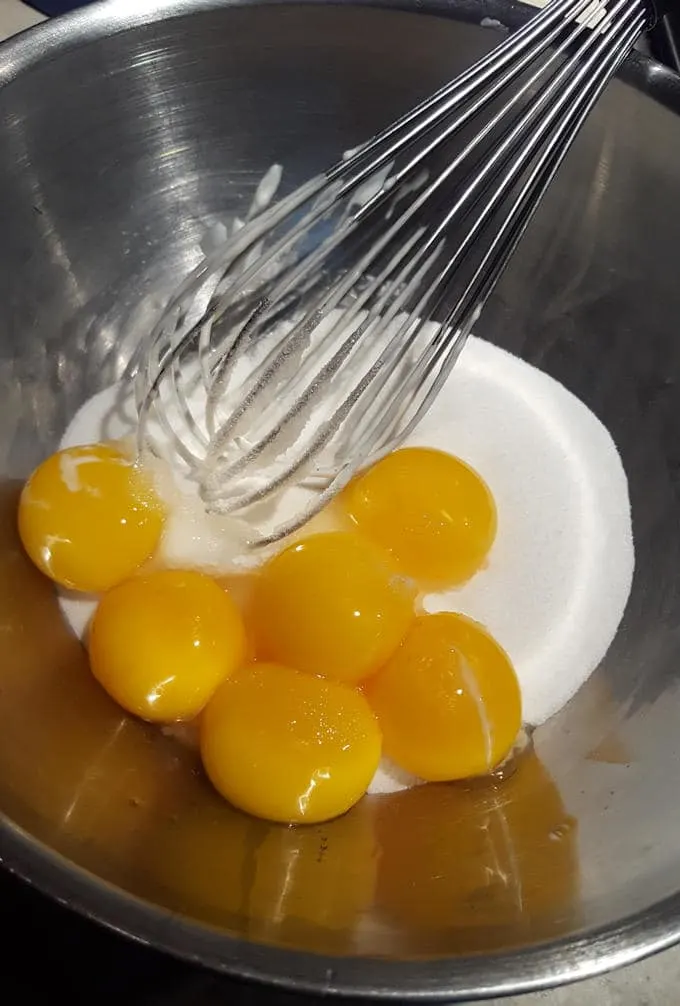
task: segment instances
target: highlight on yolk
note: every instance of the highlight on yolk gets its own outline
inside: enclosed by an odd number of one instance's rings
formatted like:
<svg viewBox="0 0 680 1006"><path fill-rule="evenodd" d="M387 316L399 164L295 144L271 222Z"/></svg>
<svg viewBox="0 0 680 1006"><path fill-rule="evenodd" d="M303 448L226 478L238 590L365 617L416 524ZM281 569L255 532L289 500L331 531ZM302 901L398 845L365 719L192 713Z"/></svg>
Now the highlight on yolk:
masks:
<svg viewBox="0 0 680 1006"><path fill-rule="evenodd" d="M350 483L343 495L343 503L349 515L363 534L390 552L402 571L429 589L460 584L469 579L482 565L494 541L497 523L495 505L490 491L479 475L460 459L441 451L429 448L404 448L388 455Z"/></svg>
<svg viewBox="0 0 680 1006"><path fill-rule="evenodd" d="M251 619L258 657L314 674L318 674L355 684L377 670L398 646L413 618L414 587L396 573L388 556L384 555L369 542L350 532L328 532L311 536L288 547L265 564L257 581L254 593Z"/></svg>
<svg viewBox="0 0 680 1006"><path fill-rule="evenodd" d="M348 686L272 664L261 663L242 668L221 686L205 710L201 722L201 751L205 770L216 789L236 807L255 816L278 822L318 823L342 815L363 796L377 768L382 751L378 723L363 695Z"/></svg>
<svg viewBox="0 0 680 1006"><path fill-rule="evenodd" d="M428 781L444 781L468 778L488 773L510 752L521 725L521 699L518 681L508 656L482 626L459 614L442 613L418 617L403 643L384 668L367 683L365 693L378 719L383 735L384 752L402 768Z"/></svg>
<svg viewBox="0 0 680 1006"><path fill-rule="evenodd" d="M100 601L90 628L88 647L92 672L103 687L125 709L149 721L167 722L192 719L201 711L222 681L235 671L244 659L246 643L242 619L234 602L209 576L194 571L162 570L128 580L114 588Z"/></svg>
<svg viewBox="0 0 680 1006"><path fill-rule="evenodd" d="M18 524L21 540L30 558L43 573L64 587L83 592L103 592L132 574L155 550L163 529L164 511L148 478L115 444L95 444L90 446L69 448L52 455L33 472L22 492L19 505Z"/></svg>

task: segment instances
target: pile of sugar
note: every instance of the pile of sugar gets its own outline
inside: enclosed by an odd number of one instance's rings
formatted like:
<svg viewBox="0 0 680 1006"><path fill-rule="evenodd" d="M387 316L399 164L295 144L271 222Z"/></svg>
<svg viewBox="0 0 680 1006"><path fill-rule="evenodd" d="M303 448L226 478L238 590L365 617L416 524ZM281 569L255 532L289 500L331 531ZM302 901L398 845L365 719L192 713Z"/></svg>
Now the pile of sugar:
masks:
<svg viewBox="0 0 680 1006"><path fill-rule="evenodd" d="M631 589L634 555L627 481L615 444L605 427L580 400L546 374L483 340L472 337L431 411L407 443L444 449L464 459L480 473L491 489L498 510L498 533L486 567L460 589L430 595L424 600L427 611L458 610L484 624L511 656L522 690L525 723L539 725L562 708L600 663L617 631ZM199 567L229 570L243 561L237 536L224 542L221 551L206 550L201 538L213 543L216 530L193 500L179 505L171 492L167 503L175 508L161 549L170 564L191 563ZM112 387L91 398L77 413L62 439L62 448L132 433L134 418L119 409L120 388ZM62 611L78 635L82 636L96 600L61 596ZM389 792L418 782L387 763L381 765L369 792Z"/></svg>

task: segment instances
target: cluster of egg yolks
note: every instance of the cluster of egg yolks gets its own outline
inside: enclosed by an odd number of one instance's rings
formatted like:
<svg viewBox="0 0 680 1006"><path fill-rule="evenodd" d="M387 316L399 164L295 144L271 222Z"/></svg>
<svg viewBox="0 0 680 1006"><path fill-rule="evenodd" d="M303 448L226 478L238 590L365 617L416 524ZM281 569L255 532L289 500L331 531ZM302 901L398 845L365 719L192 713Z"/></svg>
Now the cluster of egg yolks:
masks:
<svg viewBox="0 0 680 1006"><path fill-rule="evenodd" d="M398 765L426 780L452 780L487 773L509 752L520 726L520 695L514 672L505 653L481 627L460 615L415 616L416 591L465 581L482 565L496 531L495 507L487 486L471 468L452 456L425 447L397 451L357 478L341 497L354 529L314 533L286 547L241 585L188 570L160 570L144 574L139 569L156 550L166 515L146 476L115 443L65 449L52 456L35 471L24 488L19 507L19 528L24 547L36 565L59 584L76 590L103 593L90 628L88 644L92 674L124 709L151 722L198 722L203 763L217 790L238 808L272 821L316 823L344 814L365 793L384 750Z"/></svg>
<svg viewBox="0 0 680 1006"><path fill-rule="evenodd" d="M418 617L401 645L382 669L366 683L365 692L382 728L384 752L404 769L428 781L448 781L486 774L502 761L512 748L521 724L521 699L518 681L509 659L503 650L480 625L459 614L442 613Z"/></svg>
<svg viewBox="0 0 680 1006"><path fill-rule="evenodd" d="M377 768L381 753L380 729L368 703L360 692L340 683L273 664L263 663L248 665L226 680L208 705L201 720L201 750L204 767L215 788L237 808L270 821L313 823L328 820L344 813L363 796Z"/></svg>
<svg viewBox="0 0 680 1006"><path fill-rule="evenodd" d="M26 552L40 570L63 587L84 592L103 592L130 576L156 549L164 525L164 511L147 478L114 443L64 449L51 456L36 469L26 484L20 498L18 522L20 536Z"/></svg>
<svg viewBox="0 0 680 1006"><path fill-rule="evenodd" d="M250 614L258 658L349 683L357 683L376 671L390 656L406 633L414 615L415 587L396 572L388 556L357 534L339 531L316 534L289 546L266 563L257 577Z"/></svg>
<svg viewBox="0 0 680 1006"><path fill-rule="evenodd" d="M162 570L131 578L110 590L99 603L90 628L88 645L91 668L96 679L123 708L149 721L166 722L191 719L200 713L218 686L241 665L245 657L246 641L242 619L232 599L211 577L195 571Z"/></svg>
<svg viewBox="0 0 680 1006"><path fill-rule="evenodd" d="M402 571L428 589L461 584L470 578L482 565L493 543L496 532L496 511L492 495L482 478L460 459L441 451L428 448L404 448L388 455L350 483L343 495L344 506L357 527L374 542L389 551Z"/></svg>

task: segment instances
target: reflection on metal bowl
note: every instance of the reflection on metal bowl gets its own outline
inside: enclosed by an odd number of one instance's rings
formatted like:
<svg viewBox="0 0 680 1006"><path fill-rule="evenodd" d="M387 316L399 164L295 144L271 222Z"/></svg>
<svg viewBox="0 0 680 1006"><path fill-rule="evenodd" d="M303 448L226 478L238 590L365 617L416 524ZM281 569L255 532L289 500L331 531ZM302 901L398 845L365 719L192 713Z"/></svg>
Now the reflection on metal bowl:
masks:
<svg viewBox="0 0 680 1006"><path fill-rule="evenodd" d="M0 54L0 373L4 390L0 403L0 625L4 642L0 679L0 856L10 867L91 916L157 946L216 968L300 989L460 999L576 978L653 951L680 937L677 834L680 826L677 666L680 647L678 480L680 344L674 335L680 304L675 253L680 237L676 164L680 162L678 79L637 55L607 93L576 144L477 331L540 366L578 394L612 431L629 476L636 541L636 575L624 622L605 661L574 700L535 735L535 748L502 785L436 786L364 801L344 818L324 826L292 830L244 818L216 798L191 752L119 711L91 680L83 652L61 621L53 592L20 552L15 530L17 488L32 466L55 446L70 416L88 395L118 377L139 334L152 322L177 279L197 260L203 227L243 209L269 163L281 161L289 189L438 86L498 39L482 18L514 25L527 12L502 0L423 1L414 12L392 4L237 4L208 0L91 7L6 45Z"/></svg>

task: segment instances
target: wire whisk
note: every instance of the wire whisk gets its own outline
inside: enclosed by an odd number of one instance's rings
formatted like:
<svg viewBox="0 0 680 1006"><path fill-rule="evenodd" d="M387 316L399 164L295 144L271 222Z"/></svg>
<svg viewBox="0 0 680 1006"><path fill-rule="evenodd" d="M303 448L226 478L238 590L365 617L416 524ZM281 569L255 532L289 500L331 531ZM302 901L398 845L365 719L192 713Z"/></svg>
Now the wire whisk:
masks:
<svg viewBox="0 0 680 1006"><path fill-rule="evenodd" d="M644 0L553 0L521 28L449 84L327 171L263 210L256 209L231 239L208 255L184 283L139 351L135 388L139 449L169 454L193 480L208 511L252 519L252 545L271 544L300 528L344 487L360 468L392 451L415 429L448 378L482 309L583 122L651 17ZM284 494L305 490L290 509L280 507Z"/></svg>

